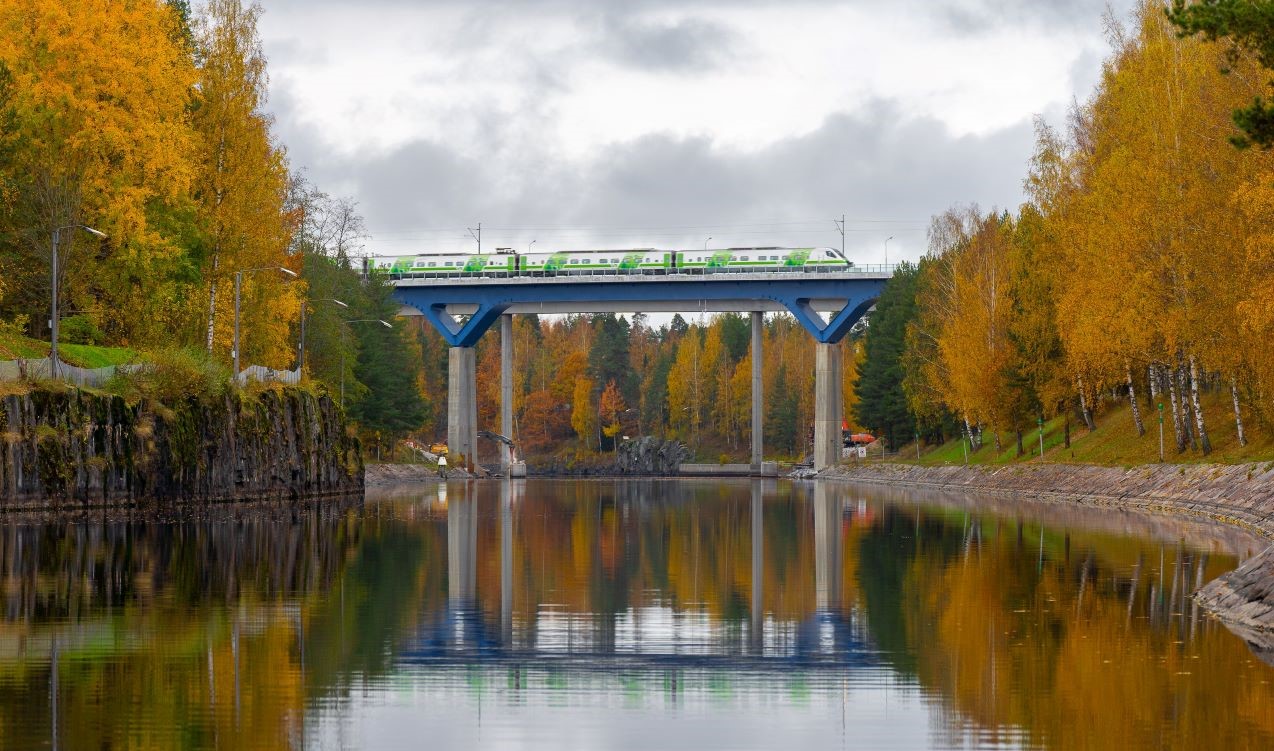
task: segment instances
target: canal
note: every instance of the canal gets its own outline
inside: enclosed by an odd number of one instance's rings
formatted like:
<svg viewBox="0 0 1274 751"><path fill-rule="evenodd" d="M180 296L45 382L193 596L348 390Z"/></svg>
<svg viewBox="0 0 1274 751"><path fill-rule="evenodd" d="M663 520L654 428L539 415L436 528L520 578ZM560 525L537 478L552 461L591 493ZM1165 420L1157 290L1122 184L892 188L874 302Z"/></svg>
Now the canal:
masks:
<svg viewBox="0 0 1274 751"><path fill-rule="evenodd" d="M114 516L59 520L14 517L0 532L0 748L487 748L498 749L777 748L1265 748L1274 746L1274 672L1247 643L1193 605L1189 594L1267 544L1238 530L1166 517L900 490L778 481L532 480L451 484L302 509L228 506L169 518Z"/></svg>

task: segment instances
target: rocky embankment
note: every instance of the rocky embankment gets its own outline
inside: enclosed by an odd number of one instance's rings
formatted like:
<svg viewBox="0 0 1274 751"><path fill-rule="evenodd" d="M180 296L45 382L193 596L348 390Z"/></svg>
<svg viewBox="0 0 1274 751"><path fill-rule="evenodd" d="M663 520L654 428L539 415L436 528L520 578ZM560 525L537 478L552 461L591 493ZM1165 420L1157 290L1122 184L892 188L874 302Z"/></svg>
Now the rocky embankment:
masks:
<svg viewBox="0 0 1274 751"><path fill-rule="evenodd" d="M1269 539L1274 539L1274 462L1242 465L1151 465L1128 468L1057 464L1019 465L997 468L955 466L925 467L897 464L869 464L842 467L822 473L819 479L835 479L866 483L1014 495L1043 501L1198 516L1243 527ZM1274 550L1268 548L1233 571L1209 583L1195 595L1200 604L1241 629L1265 633L1274 632Z"/></svg>
<svg viewBox="0 0 1274 751"><path fill-rule="evenodd" d="M347 433L343 417L331 400L294 387L248 396L235 393L216 398L190 399L176 406L147 402L130 404L120 397L75 389L41 390L0 397L0 509L58 509L79 507L243 500L292 500L362 494L363 468L357 440Z"/></svg>
<svg viewBox="0 0 1274 751"><path fill-rule="evenodd" d="M433 466L422 464L407 464L378 463L366 465L366 487L384 488L396 486L438 482L441 478L438 469ZM465 470L453 468L447 471L448 479L467 479L471 477Z"/></svg>

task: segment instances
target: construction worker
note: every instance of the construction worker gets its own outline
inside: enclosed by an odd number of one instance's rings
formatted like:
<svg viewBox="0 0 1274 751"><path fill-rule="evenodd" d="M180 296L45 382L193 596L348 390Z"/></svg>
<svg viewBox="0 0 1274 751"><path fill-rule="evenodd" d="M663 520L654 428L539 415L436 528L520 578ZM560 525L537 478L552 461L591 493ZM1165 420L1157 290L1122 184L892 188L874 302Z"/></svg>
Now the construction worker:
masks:
<svg viewBox="0 0 1274 751"><path fill-rule="evenodd" d="M440 456L438 459L438 465L439 475L441 479L447 479L447 467L448 465L446 456Z"/></svg>

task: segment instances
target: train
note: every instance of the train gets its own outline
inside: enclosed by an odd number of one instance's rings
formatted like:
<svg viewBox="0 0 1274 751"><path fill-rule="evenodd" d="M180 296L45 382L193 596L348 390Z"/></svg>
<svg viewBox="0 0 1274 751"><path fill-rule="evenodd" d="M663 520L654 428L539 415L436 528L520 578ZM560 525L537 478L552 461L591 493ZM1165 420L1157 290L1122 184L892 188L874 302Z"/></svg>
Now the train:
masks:
<svg viewBox="0 0 1274 751"><path fill-rule="evenodd" d="M365 269L374 269L395 278L443 276L549 276L579 274L629 274L706 273L730 271L851 271L854 266L838 249L830 248L746 247L739 248L690 250L638 249L612 250L571 250L519 253L503 247L486 254L445 253L365 259Z"/></svg>

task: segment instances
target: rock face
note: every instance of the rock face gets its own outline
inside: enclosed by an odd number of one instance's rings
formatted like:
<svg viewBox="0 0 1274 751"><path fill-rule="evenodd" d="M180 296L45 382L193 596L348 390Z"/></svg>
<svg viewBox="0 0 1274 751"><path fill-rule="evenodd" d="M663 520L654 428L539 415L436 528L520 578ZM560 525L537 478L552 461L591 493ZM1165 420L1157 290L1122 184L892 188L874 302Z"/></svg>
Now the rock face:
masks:
<svg viewBox="0 0 1274 751"><path fill-rule="evenodd" d="M342 416L331 400L295 387L249 396L232 395L210 400L191 400L175 407L144 402L130 406L120 397L74 390L38 390L27 394L0 396L0 508L52 508L69 506L252 500L291 500L362 493L363 468L357 440L347 434Z"/></svg>
<svg viewBox="0 0 1274 751"><path fill-rule="evenodd" d="M618 448L616 462L617 473L625 475L650 475L661 476L677 474L681 464L690 458L690 451L686 446L678 441L661 439L650 436L644 436L622 443Z"/></svg>

